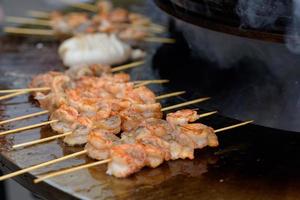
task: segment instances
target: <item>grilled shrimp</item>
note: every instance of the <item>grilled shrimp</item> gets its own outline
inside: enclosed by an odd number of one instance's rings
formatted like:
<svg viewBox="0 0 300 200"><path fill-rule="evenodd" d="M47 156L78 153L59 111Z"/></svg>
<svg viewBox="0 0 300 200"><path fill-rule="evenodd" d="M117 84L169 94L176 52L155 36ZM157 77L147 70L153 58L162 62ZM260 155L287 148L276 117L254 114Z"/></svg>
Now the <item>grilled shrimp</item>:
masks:
<svg viewBox="0 0 300 200"><path fill-rule="evenodd" d="M214 129L203 124L199 123L196 123L192 124L185 124L178 127L179 128L181 133L183 133L193 140L193 141L195 144L195 148L199 148L199 149L204 147L207 146L215 147L218 146L218 139L215 133L214 134Z"/></svg>
<svg viewBox="0 0 300 200"><path fill-rule="evenodd" d="M138 144L121 144L123 145L118 145L111 148L110 155L111 160L108 165L108 167L106 173L110 175L113 175L117 177L126 177L138 171L144 167L147 162L147 156L145 151L142 145Z"/></svg>
<svg viewBox="0 0 300 200"><path fill-rule="evenodd" d="M64 75L60 72L51 71L43 74L39 74L32 78L32 80L30 84L29 83L29 88L34 88L47 87L51 87L54 77L61 76L63 76ZM48 91L44 93L48 93L50 91Z"/></svg>
<svg viewBox="0 0 300 200"><path fill-rule="evenodd" d="M100 160L109 158L110 154L110 148L118 143L119 143L120 139L115 135L108 132L106 132L102 130L93 130L88 136L88 140L86 145L85 148L88 152L88 156L95 159Z"/></svg>
<svg viewBox="0 0 300 200"><path fill-rule="evenodd" d="M129 100L131 100L136 103L145 104L151 104L156 102L155 95L153 91L152 91L148 88L144 86L140 86L142 87L133 88L135 89L129 91L127 95Z"/></svg>
<svg viewBox="0 0 300 200"><path fill-rule="evenodd" d="M112 134L118 134L121 130L121 119L117 114L116 116L112 116L106 119L101 120L97 121L94 122L94 128L97 129L104 130Z"/></svg>
<svg viewBox="0 0 300 200"><path fill-rule="evenodd" d="M167 114L166 120L170 123L170 125L176 126L178 125L187 124L189 122L193 122L199 119L200 117L197 113L196 111L189 109L184 109L171 113Z"/></svg>
<svg viewBox="0 0 300 200"><path fill-rule="evenodd" d="M150 118L156 118L161 119L162 117L161 106L158 102L154 104L132 104L129 108L124 110L120 112L120 115L122 119L122 130L127 131L133 130L134 129L140 125L145 119Z"/></svg>

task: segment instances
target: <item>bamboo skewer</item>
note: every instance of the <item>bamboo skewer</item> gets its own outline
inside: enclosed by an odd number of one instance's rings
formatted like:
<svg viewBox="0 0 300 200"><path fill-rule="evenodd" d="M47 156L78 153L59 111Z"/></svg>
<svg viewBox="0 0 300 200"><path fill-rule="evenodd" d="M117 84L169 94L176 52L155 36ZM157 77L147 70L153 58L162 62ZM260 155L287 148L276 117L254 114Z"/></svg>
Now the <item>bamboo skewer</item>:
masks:
<svg viewBox="0 0 300 200"><path fill-rule="evenodd" d="M17 96L27 93L29 92L27 91L18 91L20 92L16 92L11 94L0 96L0 100L3 100L11 98Z"/></svg>
<svg viewBox="0 0 300 200"><path fill-rule="evenodd" d="M181 103L174 105L166 107L161 109L161 111L166 111L174 109L181 107L190 105L202 102L207 100L211 98L209 97L203 97L205 98L201 98L189 101L182 103Z"/></svg>
<svg viewBox="0 0 300 200"><path fill-rule="evenodd" d="M33 145L41 143L46 142L60 138L65 137L72 134L72 132L66 132L68 133L64 133L62 134L56 135L49 137L44 138L37 140L32 141L19 144L15 145L12 146L12 149L16 149L19 148Z"/></svg>
<svg viewBox="0 0 300 200"><path fill-rule="evenodd" d="M1 125L12 122L21 120L33 117L42 115L47 114L50 112L47 110L43 111L38 112L25 115L21 116L6 120L2 121L0 121L0 125Z"/></svg>
<svg viewBox="0 0 300 200"><path fill-rule="evenodd" d="M85 169L103 164L108 163L112 160L110 159L105 159L105 160L93 162L93 163L86 164L71 168L64 170L58 171L41 176L34 180L34 183L38 183L46 179L52 178L58 176L73 172L83 169ZM244 122L226 127L215 130L215 134L216 133L231 129L246 125L253 122L253 120L249 120L249 121Z"/></svg>
<svg viewBox="0 0 300 200"><path fill-rule="evenodd" d="M55 172L41 176L41 177L34 180L34 183L38 183L46 179L61 175L69 173L83 169L89 168L95 166L108 163L112 160L110 159L105 159L107 160L103 160L94 162L87 164L82 165L75 167L60 171Z"/></svg>
<svg viewBox="0 0 300 200"><path fill-rule="evenodd" d="M29 10L27 13L28 15L32 17L46 19L50 17L50 14L48 12L42 11L33 10Z"/></svg>
<svg viewBox="0 0 300 200"><path fill-rule="evenodd" d="M215 133L221 132L231 129L246 125L250 123L254 122L254 120L248 120L250 121L246 121L241 123L226 127L215 130Z"/></svg>
<svg viewBox="0 0 300 200"><path fill-rule="evenodd" d="M63 157L52 160L36 165L26 168L23 169L6 175L4 175L0 177L0 181L1 181L17 176L34 170L51 165L68 159L82 155L86 154L87 152L87 150L81 150L83 151L79 151L79 152L64 156Z"/></svg>
<svg viewBox="0 0 300 200"><path fill-rule="evenodd" d="M1 136L14 133L27 130L36 128L46 125L57 122L59 120L53 120L49 121L43 122L36 124L27 126L19 128L18 128L11 130L0 132L0 136Z"/></svg>
<svg viewBox="0 0 300 200"><path fill-rule="evenodd" d="M17 34L30 35L47 36L53 36L55 35L55 31L47 29L40 29L24 28L10 27L6 27L2 30L7 33Z"/></svg>
<svg viewBox="0 0 300 200"><path fill-rule="evenodd" d="M145 63L144 59L143 61L138 61L127 64L122 65L117 67L114 67L110 70L113 72L121 71L124 70L136 67L144 64Z"/></svg>
<svg viewBox="0 0 300 200"><path fill-rule="evenodd" d="M37 92L47 91L51 89L48 87L42 87L40 88L28 88L18 89L14 89L0 90L0 94L5 93L12 93L24 91L25 92L34 92L32 91Z"/></svg>
<svg viewBox="0 0 300 200"><path fill-rule="evenodd" d="M156 97L156 100L158 100L170 97L182 95L183 94L187 92L184 91L180 91L171 93L168 94L160 95Z"/></svg>
<svg viewBox="0 0 300 200"><path fill-rule="evenodd" d="M168 38L152 37L147 37L149 38L144 38L141 40L148 42L164 43L169 43L171 44L176 42L176 40L172 38Z"/></svg>
<svg viewBox="0 0 300 200"><path fill-rule="evenodd" d="M161 80L147 80L141 83L139 83L136 85L135 86L135 87L139 87L151 84L157 84L168 83L169 81L170 80L163 79Z"/></svg>
<svg viewBox="0 0 300 200"><path fill-rule="evenodd" d="M15 23L25 24L36 25L47 26L51 26L51 22L50 20L40 19L29 18L19 17L11 16L7 16L5 19L6 22Z"/></svg>
<svg viewBox="0 0 300 200"><path fill-rule="evenodd" d="M21 147L25 147L30 146L32 145L41 143L56 139L64 137L73 134L69 132L68 133L56 135L57 136L53 136L46 138L40 139L32 141L19 144L13 146L12 148L15 149ZM200 118L206 117L214 114L218 112L216 111L211 112L205 113L200 115ZM178 104L178 107L184 106L186 105L190 105L188 104ZM190 104L194 103L193 102L192 100ZM198 102L197 100L196 104Z"/></svg>

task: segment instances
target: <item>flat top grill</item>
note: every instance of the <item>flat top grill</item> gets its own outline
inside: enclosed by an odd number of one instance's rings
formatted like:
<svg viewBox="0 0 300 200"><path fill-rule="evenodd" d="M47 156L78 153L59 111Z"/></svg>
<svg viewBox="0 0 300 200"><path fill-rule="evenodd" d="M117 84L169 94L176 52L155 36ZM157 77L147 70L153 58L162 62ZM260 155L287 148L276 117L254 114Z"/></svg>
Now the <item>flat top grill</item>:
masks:
<svg viewBox="0 0 300 200"><path fill-rule="evenodd" d="M106 169L105 165L57 177L36 185L32 183L35 175L86 163L92 160L84 156L79 157L27 174L14 178L25 187L44 198L55 199L180 199L254 199L291 200L300 198L300 174L299 170L300 160L296 159L300 150L300 135L290 132L286 132L252 125L248 126L226 132L219 135L220 147L215 149L204 149L196 152L196 160L182 160L166 162L161 166L155 169L145 169L129 178L123 179L118 179L105 174ZM63 70L56 54L57 43L37 39L9 37L5 36L1 41L0 73L3 75L0 81L1 88L21 88L27 84L32 75L54 69ZM14 151L6 150L10 145L50 136L54 134L49 127L45 127L11 135L1 138L1 149L0 158L2 165L0 166L5 174L23 168L60 157L81 150L81 147L67 147L59 140ZM159 92L182 89L188 90L188 94L182 98L175 98L162 102L165 106L189 99L194 96L205 96L210 94L204 90L196 93L191 82L185 84L178 79L188 80L184 73L179 77L175 71L180 69L176 66L172 67L172 57L165 57L166 50L170 53L170 46L164 46L156 51L158 46L152 45L144 46L150 51L146 66L130 71L134 79L172 78L170 85L158 86L153 89ZM21 96L0 103L0 120L6 119L39 110L38 106L27 96ZM218 128L237 123L237 121L220 115L216 115L202 120L206 124ZM3 126L3 130L15 128L47 120L46 115ZM201 111L208 111L206 104L199 104Z"/></svg>

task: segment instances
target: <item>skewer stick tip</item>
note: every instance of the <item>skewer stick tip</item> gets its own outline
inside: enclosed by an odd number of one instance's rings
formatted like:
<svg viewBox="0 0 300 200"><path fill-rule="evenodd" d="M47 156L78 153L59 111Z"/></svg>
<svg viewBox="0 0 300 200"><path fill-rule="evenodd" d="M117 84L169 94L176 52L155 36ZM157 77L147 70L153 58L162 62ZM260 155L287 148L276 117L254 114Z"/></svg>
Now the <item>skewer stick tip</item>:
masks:
<svg viewBox="0 0 300 200"><path fill-rule="evenodd" d="M218 111L213 111L211 112L200 114L200 118L206 117L214 114L218 113Z"/></svg>
<svg viewBox="0 0 300 200"><path fill-rule="evenodd" d="M215 130L215 133L221 132L231 129L246 125L254 122L254 120L250 120L248 121L247 121L233 125L222 128Z"/></svg>
<svg viewBox="0 0 300 200"><path fill-rule="evenodd" d="M138 61L127 64L112 68L112 70L110 71L114 72L123 70L132 68L137 67L145 63L145 62L143 59L142 61Z"/></svg>

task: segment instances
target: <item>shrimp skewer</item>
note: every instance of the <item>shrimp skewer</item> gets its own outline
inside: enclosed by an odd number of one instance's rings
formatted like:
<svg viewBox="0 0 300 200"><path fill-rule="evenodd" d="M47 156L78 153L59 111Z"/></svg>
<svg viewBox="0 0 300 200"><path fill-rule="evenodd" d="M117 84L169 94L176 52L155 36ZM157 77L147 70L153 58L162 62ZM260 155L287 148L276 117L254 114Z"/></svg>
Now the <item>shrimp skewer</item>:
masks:
<svg viewBox="0 0 300 200"><path fill-rule="evenodd" d="M139 144L122 144L111 149L110 158L103 160L94 162L76 167L47 174L40 177L34 180L34 183L38 183L44 180L57 176L65 174L79 170L103 164L108 163L108 168L107 173L115 176L121 178L126 177L132 174L137 172L147 165L148 161L147 155L144 149L143 152L143 147ZM219 132L239 127L253 122L252 120L215 130L214 132Z"/></svg>
<svg viewBox="0 0 300 200"><path fill-rule="evenodd" d="M95 131L97 132L92 132L89 137L94 138L92 137L96 137L96 139L93 145L96 145L100 150L102 145L102 150L103 151L97 152L97 148L94 153L92 149L88 149L89 143L86 145L86 149L63 157L59 158L43 163L26 168L4 176L0 177L0 181L19 175L47 166L53 164L81 155L86 154L89 152L91 154L95 154L99 155L95 158L98 159L108 157L109 151L108 152L104 149L107 149L107 145L111 145L114 143L119 142L120 145L121 143L120 138L113 134L105 133L104 131L100 132L99 133L99 129ZM144 127L146 127L155 134L161 137L165 132L166 128L170 127L165 120L162 120L150 119L146 121L148 122L143 124ZM200 117L204 117L209 115L203 114L201 114ZM104 134L103 140L101 140L101 134ZM123 133L123 143L125 140L125 136ZM126 134L127 137L130 134ZM92 139L88 140L92 142ZM103 146L104 143L105 146ZM106 139L109 138L108 140ZM107 141L109 142L104 142Z"/></svg>

